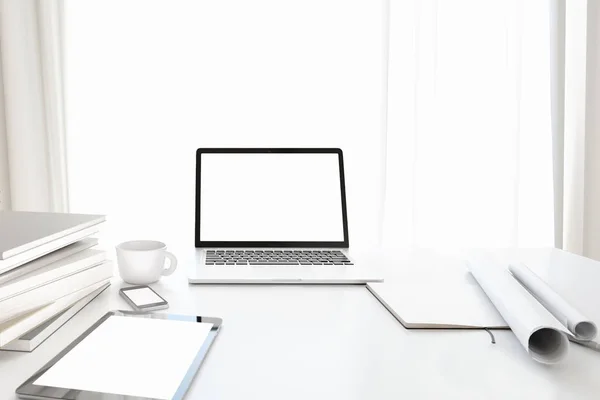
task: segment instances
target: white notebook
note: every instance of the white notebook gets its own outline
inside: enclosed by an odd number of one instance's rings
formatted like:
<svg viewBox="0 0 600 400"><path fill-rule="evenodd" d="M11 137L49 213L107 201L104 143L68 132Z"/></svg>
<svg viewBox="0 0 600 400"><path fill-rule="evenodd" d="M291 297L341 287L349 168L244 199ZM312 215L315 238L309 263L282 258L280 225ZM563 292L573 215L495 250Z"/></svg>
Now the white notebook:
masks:
<svg viewBox="0 0 600 400"><path fill-rule="evenodd" d="M86 249L62 259L49 264L20 277L8 282L0 287L0 302L1 302L13 296L35 290L40 287L66 277L94 266L100 264L106 260L106 254L104 251L95 249Z"/></svg>
<svg viewBox="0 0 600 400"><path fill-rule="evenodd" d="M11 320L0 325L0 347L3 349L14 349L13 342L21 336L50 320L54 323L55 317L59 314L66 316L60 322L59 327L103 290L109 285L109 281L105 280L94 284L63 297L48 305L18 318ZM36 338L40 341L43 340L41 335L36 335L32 338ZM79 302L80 308L74 307ZM94 294L92 298L87 297Z"/></svg>
<svg viewBox="0 0 600 400"><path fill-rule="evenodd" d="M29 274L57 261L64 259L79 252L95 246L98 244L98 240L94 238L88 238L76 242L65 247L47 254L4 273L0 274L0 286L16 279L24 275Z"/></svg>
<svg viewBox="0 0 600 400"><path fill-rule="evenodd" d="M35 290L31 290L8 298L0 302L0 323L7 321L49 304L76 291L105 280L111 278L113 273L113 267L112 262L107 261L100 264L39 287Z"/></svg>
<svg viewBox="0 0 600 400"><path fill-rule="evenodd" d="M59 249L98 233L100 228L98 224L75 232L33 248L4 260L0 260L0 274L3 274L52 252Z"/></svg>
<svg viewBox="0 0 600 400"><path fill-rule="evenodd" d="M0 214L0 259L4 260L44 244L81 230L104 222L105 217L100 215L69 214L57 213L35 212L3 211Z"/></svg>
<svg viewBox="0 0 600 400"><path fill-rule="evenodd" d="M453 265L447 262L439 268L423 266L388 277L384 283L368 283L367 288L388 310L403 326L409 329L459 329L482 328L505 329L509 328L506 323L463 263Z"/></svg>

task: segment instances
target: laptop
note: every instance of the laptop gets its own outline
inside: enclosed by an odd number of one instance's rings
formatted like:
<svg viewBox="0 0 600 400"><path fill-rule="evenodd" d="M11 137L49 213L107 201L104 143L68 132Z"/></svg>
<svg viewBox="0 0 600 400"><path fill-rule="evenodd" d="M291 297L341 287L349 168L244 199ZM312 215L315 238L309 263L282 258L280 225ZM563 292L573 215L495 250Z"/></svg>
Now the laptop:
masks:
<svg viewBox="0 0 600 400"><path fill-rule="evenodd" d="M375 267L353 258L349 250L349 235L345 188L343 154L341 149L309 148L200 148L196 154L196 205L195 234L196 262L189 272L188 279L190 283L214 284L223 283L258 284L281 283L300 284L359 284L383 280Z"/></svg>

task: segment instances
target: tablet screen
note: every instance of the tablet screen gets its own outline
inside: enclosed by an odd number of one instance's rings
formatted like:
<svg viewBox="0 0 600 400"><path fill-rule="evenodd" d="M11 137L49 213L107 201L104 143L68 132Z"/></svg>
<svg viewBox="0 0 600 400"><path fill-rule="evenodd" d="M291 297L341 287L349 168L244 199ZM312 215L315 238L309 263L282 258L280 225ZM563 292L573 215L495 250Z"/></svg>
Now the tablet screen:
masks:
<svg viewBox="0 0 600 400"><path fill-rule="evenodd" d="M37 385L50 386L78 390L162 399L171 399L175 394L193 361L200 350L211 329L213 324L184 321L115 316L111 316L99 326L33 383Z"/></svg>

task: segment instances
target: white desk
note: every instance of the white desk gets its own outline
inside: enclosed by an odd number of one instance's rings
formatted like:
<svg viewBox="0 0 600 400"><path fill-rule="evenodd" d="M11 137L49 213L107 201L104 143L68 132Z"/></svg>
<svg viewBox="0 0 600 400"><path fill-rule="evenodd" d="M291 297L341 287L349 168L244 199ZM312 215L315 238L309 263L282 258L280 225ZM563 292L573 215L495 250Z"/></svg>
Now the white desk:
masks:
<svg viewBox="0 0 600 400"><path fill-rule="evenodd" d="M223 317L225 324L186 398L193 399L259 399L263 400L300 399L399 399L403 398L512 399L597 399L600 393L600 354L573 345L566 364L550 367L533 362L510 332L495 332L497 344L491 345L489 335L483 331L407 331L361 286L188 286L184 269L180 270L153 287L171 303L170 312ZM116 292L124 284L116 277L114 285L32 353L0 352L0 399L15 399L14 389L111 308L129 309Z"/></svg>

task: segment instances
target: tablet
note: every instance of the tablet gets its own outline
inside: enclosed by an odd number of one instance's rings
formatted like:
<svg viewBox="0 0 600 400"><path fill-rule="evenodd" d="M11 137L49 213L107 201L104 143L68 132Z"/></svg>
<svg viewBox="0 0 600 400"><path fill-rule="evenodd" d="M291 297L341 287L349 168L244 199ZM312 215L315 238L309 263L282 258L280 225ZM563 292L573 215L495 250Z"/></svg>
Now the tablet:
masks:
<svg viewBox="0 0 600 400"><path fill-rule="evenodd" d="M110 311L16 390L18 397L26 399L129 400L138 399L182 399L218 333L222 322L220 318L124 311Z"/></svg>

